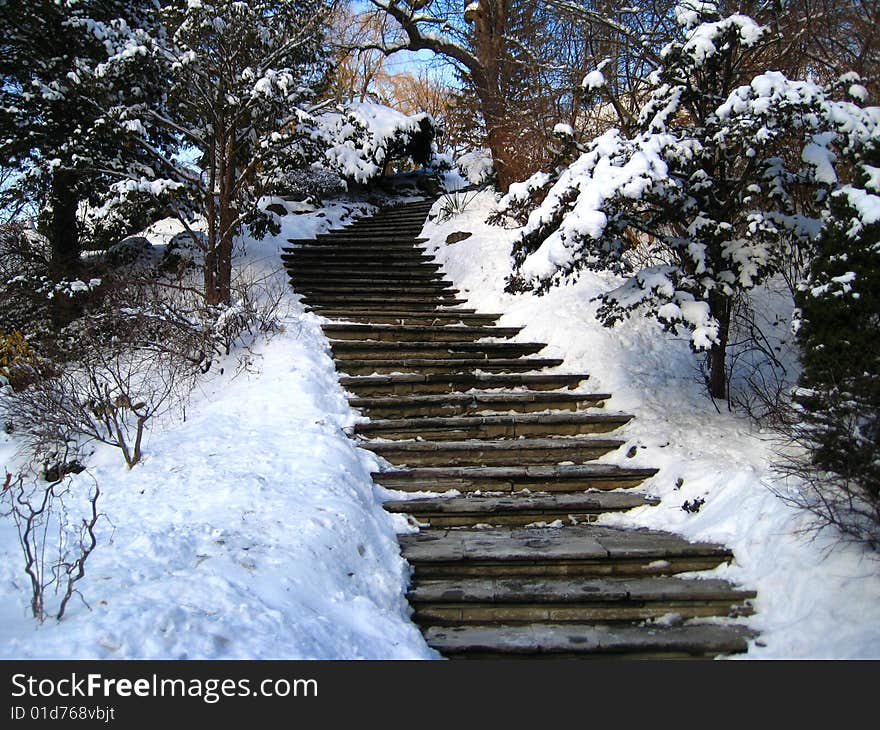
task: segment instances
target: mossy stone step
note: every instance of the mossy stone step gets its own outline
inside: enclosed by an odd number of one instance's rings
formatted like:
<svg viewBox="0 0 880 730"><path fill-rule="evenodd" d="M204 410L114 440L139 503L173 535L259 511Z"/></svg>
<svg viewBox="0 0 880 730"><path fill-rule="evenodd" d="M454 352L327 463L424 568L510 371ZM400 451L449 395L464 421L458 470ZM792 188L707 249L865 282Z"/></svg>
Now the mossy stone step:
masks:
<svg viewBox="0 0 880 730"><path fill-rule="evenodd" d="M584 437L566 438L487 440L477 439L462 441L426 441L422 440L381 442L377 441L363 441L359 443L360 447L371 451L397 466L502 466L536 464L547 465L563 462L580 463L593 460L624 445L625 441Z"/></svg>
<svg viewBox="0 0 880 730"><path fill-rule="evenodd" d="M338 365L347 376L415 372L427 374L457 374L477 371L490 372L526 372L561 365L563 361L559 359L539 358L524 358L514 359L504 358L482 359L468 359L413 358L391 359L374 359L340 360Z"/></svg>
<svg viewBox="0 0 880 730"><path fill-rule="evenodd" d="M574 624L565 625L536 623L523 626L474 626L430 627L424 632L427 643L445 656L452 658L613 658L705 658L745 652L754 633L744 626L697 623L677 627Z"/></svg>
<svg viewBox="0 0 880 730"><path fill-rule="evenodd" d="M594 521L600 513L625 511L640 506L656 504L657 500L633 492L589 491L574 493L552 493L505 495L466 495L455 497L429 497L406 500L392 500L384 503L384 508L390 512L410 515L425 527L438 528L484 525L515 527L543 522L547 523L562 520L566 525Z"/></svg>
<svg viewBox="0 0 880 730"><path fill-rule="evenodd" d="M456 393L450 394L352 398L350 404L370 417L385 418L409 418L421 416L444 416L492 412L536 413L550 410L559 411L574 411L591 407L601 407L611 395L602 394L537 392L497 392L493 393Z"/></svg>
<svg viewBox="0 0 880 730"><path fill-rule="evenodd" d="M409 439L420 437L426 440L444 440L459 441L470 438L506 438L515 439L521 436L569 436L613 431L631 420L633 416L626 414L577 413L573 414L522 414L504 415L375 420L357 425L355 429L357 433L368 438Z"/></svg>
<svg viewBox="0 0 880 730"><path fill-rule="evenodd" d="M638 469L592 463L579 465L536 465L493 467L424 467L377 472L372 474L374 482L389 489L411 492L443 492L454 490L464 493L483 492L515 492L527 490L533 492L578 492L590 489L608 490L634 488L658 472L654 469Z"/></svg>
<svg viewBox="0 0 880 730"><path fill-rule="evenodd" d="M546 347L544 343L498 342L485 343L481 342L457 341L442 342L434 341L375 341L329 340L335 359L385 359L390 357L401 358L472 359L478 360L519 357L538 353Z"/></svg>
<svg viewBox="0 0 880 730"><path fill-rule="evenodd" d="M402 342L407 341L441 341L445 342L472 341L485 338L508 338L516 335L523 329L519 327L483 327L415 325L386 325L326 324L321 326L325 334L333 340L376 341Z"/></svg>
<svg viewBox="0 0 880 730"><path fill-rule="evenodd" d="M340 383L345 389L362 396L400 395L407 394L433 394L470 391L475 389L482 390L524 388L532 390L554 390L578 387L590 377L586 374L520 374L516 373L494 374L484 374L468 373L447 375L443 374L421 374L411 373L407 374L340 378Z"/></svg>
<svg viewBox="0 0 880 730"><path fill-rule="evenodd" d="M424 577L517 576L586 576L667 575L714 568L732 559L732 553L724 546L711 543L693 543L674 534L652 530L611 528L597 525L578 525L559 528L510 528L429 530L399 536L403 556L413 566L417 581Z"/></svg>

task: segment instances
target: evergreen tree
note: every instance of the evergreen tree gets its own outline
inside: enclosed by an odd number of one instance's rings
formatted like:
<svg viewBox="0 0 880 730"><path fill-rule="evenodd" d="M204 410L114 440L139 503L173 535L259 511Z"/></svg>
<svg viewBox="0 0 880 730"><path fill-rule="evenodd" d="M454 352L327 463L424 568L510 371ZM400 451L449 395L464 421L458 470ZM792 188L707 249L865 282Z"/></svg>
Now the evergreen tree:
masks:
<svg viewBox="0 0 880 730"><path fill-rule="evenodd" d="M130 106L121 119L133 145L155 156L151 167L131 170L127 178L113 187L121 200L146 193L162 199L187 226L199 215L206 219L207 237L192 237L203 248L205 297L209 305L230 303L233 241L247 223L253 232L265 231L274 222L260 205L261 196L284 169L301 165L313 152L307 131L312 121L309 112L326 81L329 65L323 42L323 31L329 5L323 0L256 0L246 3L229 0L194 2L186 0L167 0L160 5L158 25L148 38L130 37L127 47L147 47L150 60L167 80L167 92L161 105ZM147 137L153 127L171 134L195 165L157 149Z"/></svg>
<svg viewBox="0 0 880 730"><path fill-rule="evenodd" d="M880 363L880 135L862 158L856 184L844 187L832 197L829 218L810 264L808 279L796 298L801 314L798 332L803 370L801 374L795 435L810 454L810 468L800 471L807 486L807 506L846 533L880 547Z"/></svg>
<svg viewBox="0 0 880 730"><path fill-rule="evenodd" d="M591 142L578 159L555 178L541 173L502 199L500 209L521 216L524 205L533 208L513 253L518 268L510 287L534 287L540 291L581 268L613 269L630 273L626 283L603 296L599 316L608 325L639 311L655 318L670 331L688 331L693 349L708 352L708 389L714 397L727 398L726 354L734 300L780 270L790 256L809 249L819 231L822 202L839 182L836 161L877 126L880 110L859 107L865 91L853 78L843 85L850 98L836 101L828 89L812 81L791 80L778 71L754 74L756 59L764 58L766 29L744 14L722 17L711 3L685 1L675 9L681 36L662 49L662 63L651 79L653 89L640 111L638 133L630 136L614 128ZM635 266L631 254L635 242L654 265ZM601 90L604 75L598 70L585 78L586 85ZM545 195L540 205L533 204L539 190Z"/></svg>
<svg viewBox="0 0 880 730"><path fill-rule="evenodd" d="M144 157L141 150L124 145L123 130L107 111L149 102L153 80L146 73L124 76L142 49L135 46L126 49L125 62L116 64L111 74L105 65L112 36L143 23L153 3L110 0L3 0L0 4L0 154L4 166L19 170L19 179L1 192L5 198L37 195L41 206L41 225L50 242L52 273L56 279L75 275L79 267L81 243L78 210L81 202L101 203L100 193L107 188L108 175L120 174Z"/></svg>

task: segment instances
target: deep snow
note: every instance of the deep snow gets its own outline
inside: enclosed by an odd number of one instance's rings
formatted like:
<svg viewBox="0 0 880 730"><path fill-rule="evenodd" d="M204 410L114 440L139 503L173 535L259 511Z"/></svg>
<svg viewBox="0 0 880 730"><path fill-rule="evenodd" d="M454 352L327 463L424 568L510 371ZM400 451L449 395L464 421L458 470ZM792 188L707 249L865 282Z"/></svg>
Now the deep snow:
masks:
<svg viewBox="0 0 880 730"><path fill-rule="evenodd" d="M250 243L238 264L260 275L273 275L285 290L284 332L255 344L249 366L239 373L231 360L222 375L215 366L186 409L186 420L157 424L147 435L144 461L129 472L116 449L100 446L88 462L88 472L75 477L75 485L87 490L92 476L103 489L99 544L86 565L87 576L79 585L92 610L74 597L64 619L36 625L29 612L26 579L14 529L8 519L0 520L0 656L11 658L429 658L434 656L411 621L404 596L409 569L398 553L394 519L384 510L369 475L376 458L357 448L344 432L356 419L340 387L317 316L304 312L280 268L279 251L289 237L309 237L350 215L352 206L331 205L316 213L287 216L281 236ZM181 229L169 220L148 228L148 237L159 246ZM13 468L16 442L4 433L0 437L0 467Z"/></svg>

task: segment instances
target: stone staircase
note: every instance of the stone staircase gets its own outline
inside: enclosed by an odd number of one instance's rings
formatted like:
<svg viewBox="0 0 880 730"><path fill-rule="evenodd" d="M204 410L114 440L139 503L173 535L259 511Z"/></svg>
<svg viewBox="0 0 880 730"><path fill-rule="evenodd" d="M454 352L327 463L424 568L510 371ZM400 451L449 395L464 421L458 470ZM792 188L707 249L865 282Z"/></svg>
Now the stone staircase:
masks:
<svg viewBox="0 0 880 730"><path fill-rule="evenodd" d="M353 406L371 420L357 425L358 444L383 458L389 467L373 475L377 484L415 496L385 503L386 510L407 515L419 524L420 532L400 536L402 551L414 570L409 599L428 643L447 657L708 657L746 651L749 630L721 619L748 614L754 594L721 580L681 575L710 569L734 558L723 545L692 542L662 531L611 528L592 524L600 514L656 503L635 489L656 471L594 462L623 445L612 433L632 419L630 414L608 412L602 407L611 395L584 390L589 375L540 372L563 361L539 356L544 344L513 340L521 328L495 326L500 316L471 310L419 243L430 200L395 207L313 240L293 240L283 255L293 286L312 310L327 319L324 328Z"/></svg>

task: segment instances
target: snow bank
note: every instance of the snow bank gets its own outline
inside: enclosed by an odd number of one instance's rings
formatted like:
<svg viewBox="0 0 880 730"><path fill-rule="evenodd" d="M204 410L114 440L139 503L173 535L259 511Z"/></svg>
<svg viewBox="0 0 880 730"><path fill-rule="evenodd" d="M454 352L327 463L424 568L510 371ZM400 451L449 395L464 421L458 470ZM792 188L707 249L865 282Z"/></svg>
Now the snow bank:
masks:
<svg viewBox="0 0 880 730"><path fill-rule="evenodd" d="M74 598L63 621L36 625L29 614L26 579L14 529L9 519L0 520L0 656L19 658L429 658L434 656L411 621L404 595L409 571L399 554L393 517L384 512L370 477L376 457L356 448L345 432L356 419L341 389L317 317L304 312L280 271L275 274L287 290L284 332L256 346L246 372L214 369L188 407L185 421L157 424L147 436L144 461L129 473L116 450L100 447L88 461L89 473L104 490L98 547L86 565L87 576L79 585L92 610ZM306 237L335 224L349 211L331 207L312 215L288 216L281 236L248 245L248 254L238 263L263 276L279 269L279 250L289 236ZM0 466L13 467L15 443L9 435L0 434ZM180 230L165 221L146 233L160 245Z"/></svg>
<svg viewBox="0 0 880 730"><path fill-rule="evenodd" d="M877 560L856 546L833 547L838 537L825 531L813 539L801 533L807 524L805 515L787 506L772 491L788 488L774 481L768 465L774 456L768 434L755 431L743 416L716 411L696 373L694 356L686 339L677 339L648 319L634 319L606 329L596 320L593 296L619 286L623 280L610 274L584 272L578 281L552 288L544 295L504 293L504 282L512 267L511 244L518 232L484 224L495 203L491 192L482 192L462 214L442 224L428 223L423 233L455 285L479 310L504 312L500 325L526 325L516 340L549 342L542 356L565 357L564 371L590 373L589 389L614 394L607 408L635 413L636 419L619 432L627 444L602 461L661 470L645 486L645 491L661 498L660 506L640 508L623 515L602 517L601 523L644 526L675 531L692 539L724 542L735 551L736 563L712 573L757 591L756 614L746 621L761 633L746 658L823 658L880 657L880 578ZM455 231L472 231L472 237L447 247L446 235ZM681 505L698 498L706 501L697 514L684 511Z"/></svg>

